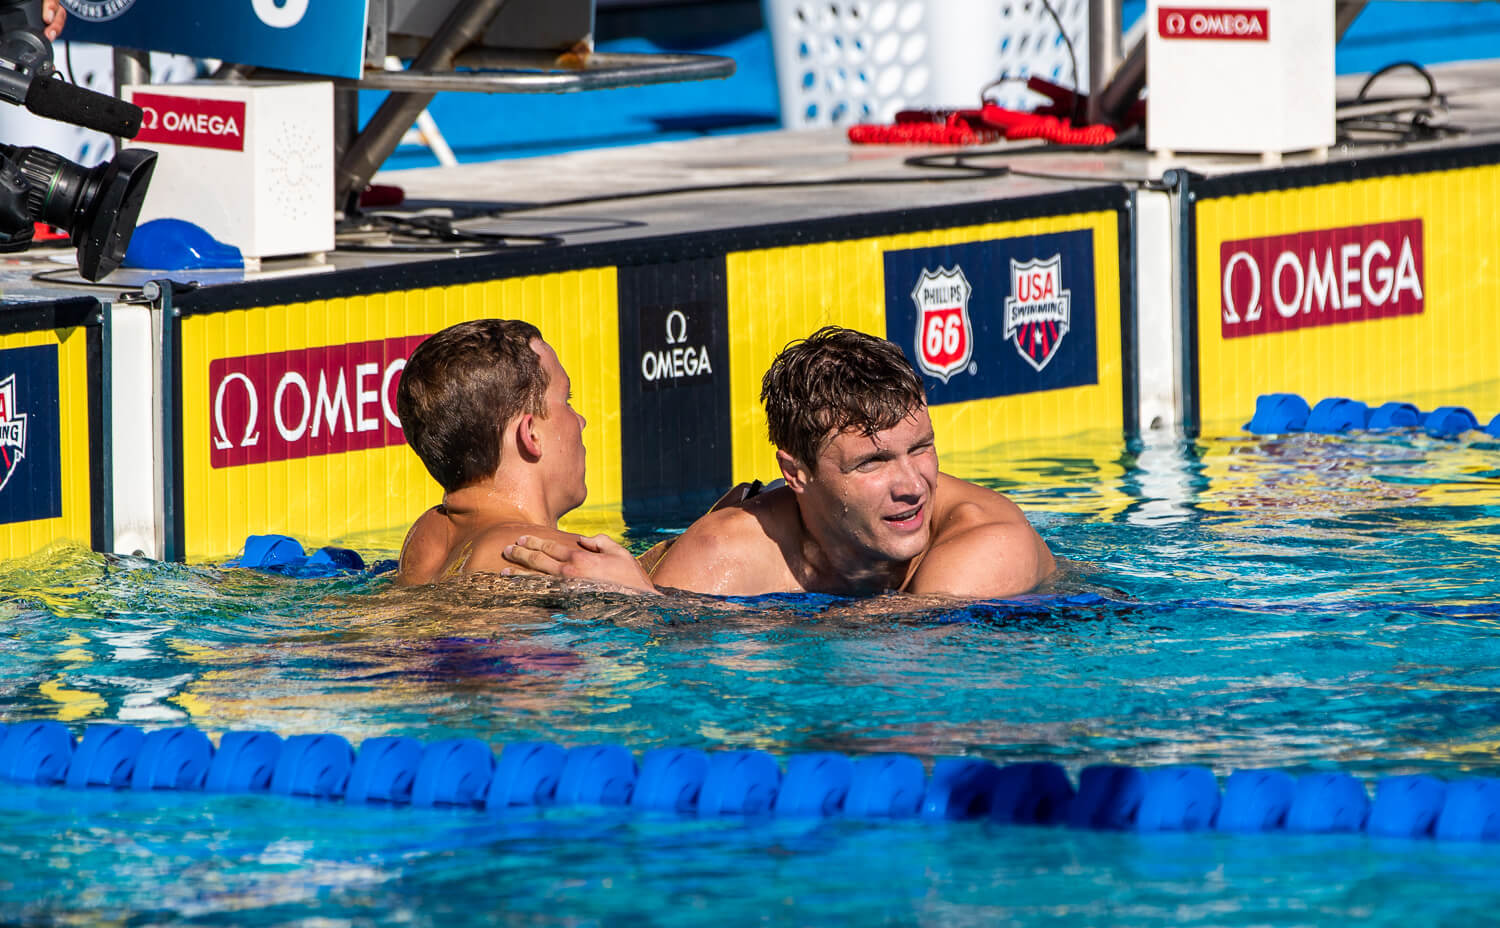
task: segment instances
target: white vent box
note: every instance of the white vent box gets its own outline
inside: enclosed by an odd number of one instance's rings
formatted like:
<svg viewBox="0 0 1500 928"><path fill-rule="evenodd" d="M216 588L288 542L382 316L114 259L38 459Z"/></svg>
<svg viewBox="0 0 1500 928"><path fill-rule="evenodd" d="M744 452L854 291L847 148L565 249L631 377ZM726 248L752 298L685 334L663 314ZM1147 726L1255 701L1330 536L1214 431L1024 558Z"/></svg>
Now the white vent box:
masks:
<svg viewBox="0 0 1500 928"><path fill-rule="evenodd" d="M1160 152L1258 153L1274 157L1284 152L1326 148L1335 142L1335 0L1218 0L1190 5L1169 0L1147 0L1147 147Z"/></svg>
<svg viewBox="0 0 1500 928"><path fill-rule="evenodd" d="M263 258L322 253L334 248L334 208L333 94L331 82L239 84L201 81L166 85L135 85L122 88L122 96L143 109L142 131L128 145L157 151L158 160L137 226L162 217L195 223L215 239L238 248L250 267Z"/></svg>

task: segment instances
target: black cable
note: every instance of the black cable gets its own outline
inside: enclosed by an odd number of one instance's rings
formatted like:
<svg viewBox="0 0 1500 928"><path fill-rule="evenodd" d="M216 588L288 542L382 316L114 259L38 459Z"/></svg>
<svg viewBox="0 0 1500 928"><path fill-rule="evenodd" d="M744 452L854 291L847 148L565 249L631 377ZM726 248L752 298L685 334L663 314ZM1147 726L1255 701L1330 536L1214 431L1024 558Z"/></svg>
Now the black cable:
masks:
<svg viewBox="0 0 1500 928"><path fill-rule="evenodd" d="M1060 18L1050 0L1041 0L1042 4L1053 20L1058 29L1067 49L1071 65L1074 94L1073 98L1071 122L1075 125L1080 125L1079 113L1083 92L1079 82L1078 64L1075 50L1072 42Z"/></svg>
<svg viewBox="0 0 1500 928"><path fill-rule="evenodd" d="M454 217L430 215L406 216L388 213L364 213L360 218L376 227L370 231L382 230L391 235L404 235L422 244L364 244L357 242L345 242L338 245L339 250L371 252L434 253L467 254L502 250L524 243L534 246L555 246L565 244L561 236L548 234L498 233L460 229L454 225ZM342 232L346 235L359 229L347 228Z"/></svg>
<svg viewBox="0 0 1500 928"><path fill-rule="evenodd" d="M1356 101L1364 101L1368 91L1377 80L1387 74L1397 69L1404 68L1412 70L1425 80L1428 87L1427 101L1438 101L1442 96L1438 93L1435 80L1431 73L1416 61L1404 60L1386 65L1373 73L1365 80L1356 96Z"/></svg>

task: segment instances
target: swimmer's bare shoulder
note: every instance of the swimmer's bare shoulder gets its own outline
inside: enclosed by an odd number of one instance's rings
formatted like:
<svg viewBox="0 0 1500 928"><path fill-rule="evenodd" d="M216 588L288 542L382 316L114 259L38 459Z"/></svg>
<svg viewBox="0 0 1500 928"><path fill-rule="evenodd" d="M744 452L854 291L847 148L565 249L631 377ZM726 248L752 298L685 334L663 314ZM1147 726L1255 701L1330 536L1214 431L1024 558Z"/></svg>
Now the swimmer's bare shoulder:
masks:
<svg viewBox="0 0 1500 928"><path fill-rule="evenodd" d="M441 576L454 542L454 526L441 505L429 509L414 522L403 543L395 582L402 586L418 585L432 582Z"/></svg>
<svg viewBox="0 0 1500 928"><path fill-rule="evenodd" d="M506 559L503 554L507 547L515 544L523 536L542 538L572 547L577 545L579 536L556 528L530 522L501 522L487 527L477 532L451 564L450 570L454 573L499 572L505 570L522 573L532 572Z"/></svg>
<svg viewBox="0 0 1500 928"><path fill-rule="evenodd" d="M799 549L800 518L792 491L783 487L754 496L743 502L712 511L696 521L668 550L651 575L657 586L715 595L752 595L776 591L802 590L790 563Z"/></svg>
<svg viewBox="0 0 1500 928"><path fill-rule="evenodd" d="M906 592L943 594L968 597L994 597L1014 595L1033 590L1055 572L1057 566L1049 549L1016 504L1000 493L945 474L940 474L934 498L933 542L906 587Z"/></svg>

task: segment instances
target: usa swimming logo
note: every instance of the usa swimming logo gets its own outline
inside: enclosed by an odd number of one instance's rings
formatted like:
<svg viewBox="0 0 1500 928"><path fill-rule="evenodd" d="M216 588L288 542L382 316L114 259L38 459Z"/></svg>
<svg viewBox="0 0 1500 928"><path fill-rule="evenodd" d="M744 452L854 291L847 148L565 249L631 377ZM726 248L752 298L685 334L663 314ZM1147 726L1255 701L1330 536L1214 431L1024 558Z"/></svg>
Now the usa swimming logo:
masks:
<svg viewBox="0 0 1500 928"><path fill-rule="evenodd" d="M1013 344L1026 362L1038 372L1042 371L1055 356L1062 341L1071 329L1071 292L1062 286L1062 262L1060 253L1049 258L1021 262L1011 259L1011 294L1004 302L1004 338Z"/></svg>
<svg viewBox="0 0 1500 928"><path fill-rule="evenodd" d="M0 477L0 492L9 483L26 451L27 415L18 411L16 392L16 376L12 374L0 382L0 464L5 472Z"/></svg>
<svg viewBox="0 0 1500 928"><path fill-rule="evenodd" d="M969 310L969 301L973 291L960 265L955 264L951 270L941 267L934 271L924 268L910 295L917 308L915 343L917 364L921 371L946 383L952 375L971 366L974 345L973 328Z"/></svg>

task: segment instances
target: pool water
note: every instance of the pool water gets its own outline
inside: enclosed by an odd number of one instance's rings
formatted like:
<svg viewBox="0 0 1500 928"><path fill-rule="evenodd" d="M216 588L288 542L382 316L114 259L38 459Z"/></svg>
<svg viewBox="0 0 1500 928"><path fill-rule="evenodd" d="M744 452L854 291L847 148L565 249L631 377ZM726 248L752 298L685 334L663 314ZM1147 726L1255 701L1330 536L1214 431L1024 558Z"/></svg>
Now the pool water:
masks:
<svg viewBox="0 0 1500 928"><path fill-rule="evenodd" d="M1054 592L1098 594L1086 607L1044 595L982 605L779 597L747 602L684 597L662 601L481 578L442 589L393 590L385 578L299 580L207 565L170 565L62 548L0 566L0 721L60 719L80 734L87 721L342 734L355 744L377 734L583 743L764 749L781 758L812 750L1059 761L1073 776L1088 763L1205 764L1222 776L1237 768L1347 771L1368 780L1389 774L1494 775L1500 732L1500 443L1402 433L1353 437L1221 438L1126 448L1105 438L1008 446L990 455L945 458L944 468L1002 489L1019 502L1069 569ZM1500 846L1344 836L1134 835L970 823L700 820L573 808L509 814L362 807L281 797L84 792L5 785L0 802L0 922L59 924L577 924L822 923L1230 925L1472 925L1500 907ZM678 526L631 526L630 544L642 549Z"/></svg>

